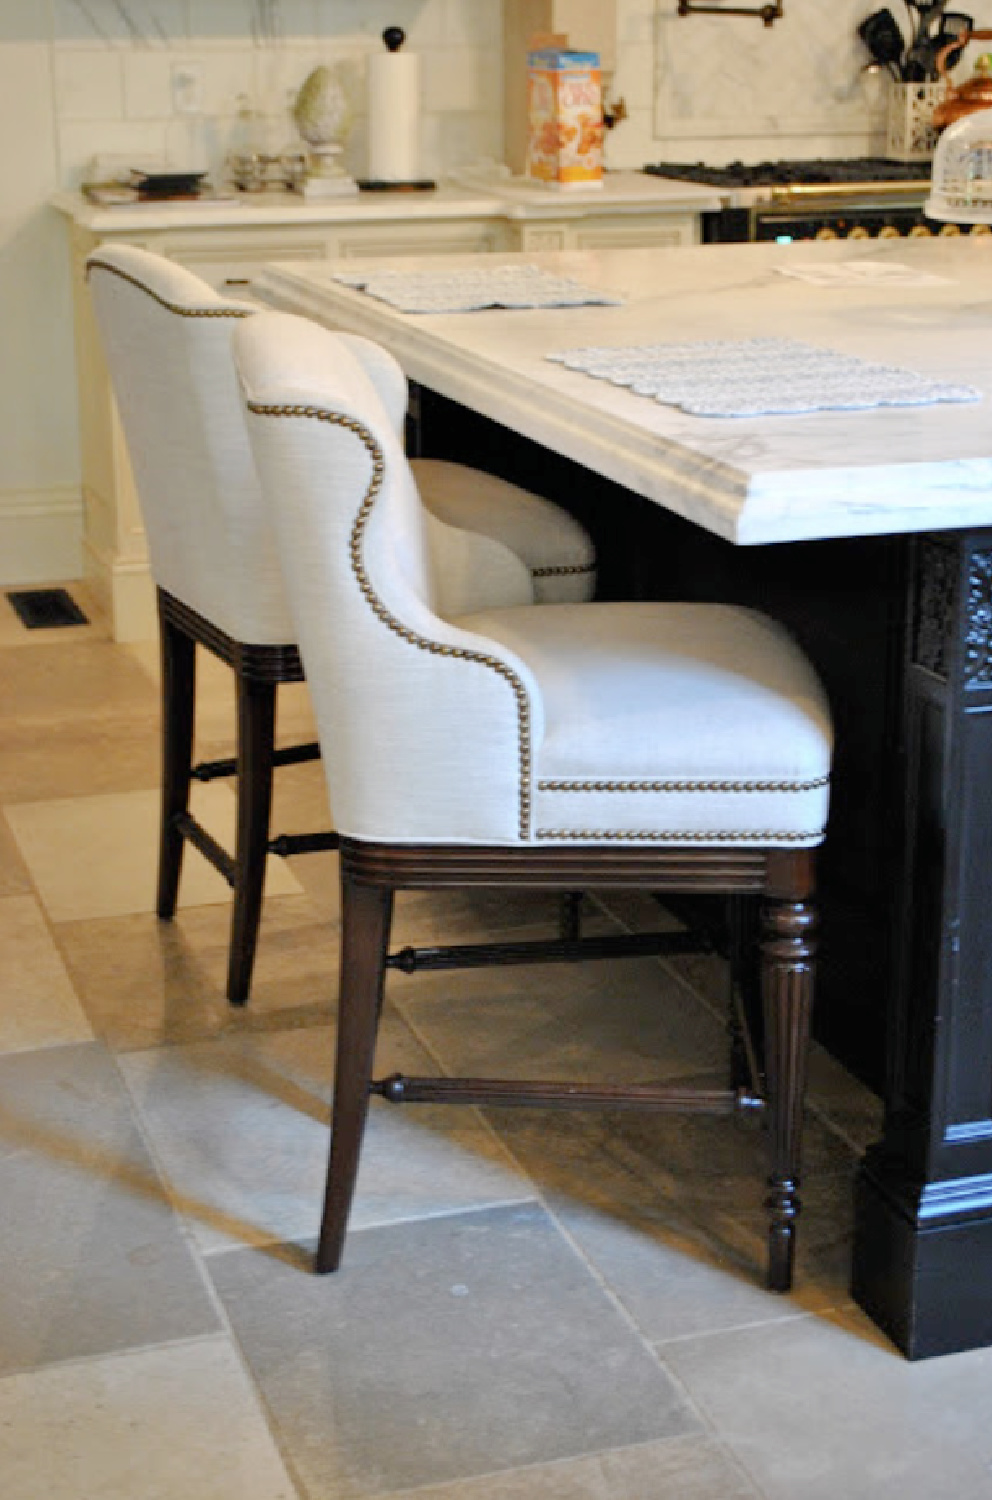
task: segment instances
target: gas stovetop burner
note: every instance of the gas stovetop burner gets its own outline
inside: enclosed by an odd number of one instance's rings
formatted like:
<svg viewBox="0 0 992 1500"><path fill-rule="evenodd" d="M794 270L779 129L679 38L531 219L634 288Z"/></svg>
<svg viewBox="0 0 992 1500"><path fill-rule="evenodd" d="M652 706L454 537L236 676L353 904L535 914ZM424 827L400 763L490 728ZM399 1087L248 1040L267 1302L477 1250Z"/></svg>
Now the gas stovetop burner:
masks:
<svg viewBox="0 0 992 1500"><path fill-rule="evenodd" d="M866 184L901 181L927 183L929 179L928 163L910 163L882 158L866 158L768 161L754 164L735 162L723 167L710 167L703 163L692 164L663 162L645 166L643 170L650 174L724 188L832 184Z"/></svg>

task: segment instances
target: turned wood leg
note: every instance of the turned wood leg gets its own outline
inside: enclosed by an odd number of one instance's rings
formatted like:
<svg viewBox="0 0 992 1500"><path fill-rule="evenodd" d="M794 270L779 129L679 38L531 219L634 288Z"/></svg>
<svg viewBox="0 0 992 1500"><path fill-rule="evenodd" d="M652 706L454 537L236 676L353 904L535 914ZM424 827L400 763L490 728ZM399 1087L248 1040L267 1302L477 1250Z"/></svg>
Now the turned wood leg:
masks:
<svg viewBox="0 0 992 1500"><path fill-rule="evenodd" d="M184 838L176 823L188 808L193 742L196 671L195 641L160 613L162 787L156 911L160 919L169 920L175 915L182 862Z"/></svg>
<svg viewBox="0 0 992 1500"><path fill-rule="evenodd" d="M315 1264L317 1273L335 1272L340 1263L368 1109L377 1030L381 1010L387 948L392 908L392 891L386 888L357 884L346 877L342 879L342 938L336 1062L330 1154L322 1222Z"/></svg>
<svg viewBox="0 0 992 1500"><path fill-rule="evenodd" d="M272 793L275 717L275 683L252 681L236 671L238 732L237 815L234 892L228 971L228 998L231 1004L242 1005L248 1000L258 935L267 855Z"/></svg>
<svg viewBox="0 0 992 1500"><path fill-rule="evenodd" d="M803 1117L813 985L816 913L811 899L778 899L773 892L762 909L761 961L765 1016L765 1053L770 1159L769 1192L765 1202L770 1213L768 1283L770 1290L788 1292L792 1283L797 1218L800 1210L799 1192Z"/></svg>

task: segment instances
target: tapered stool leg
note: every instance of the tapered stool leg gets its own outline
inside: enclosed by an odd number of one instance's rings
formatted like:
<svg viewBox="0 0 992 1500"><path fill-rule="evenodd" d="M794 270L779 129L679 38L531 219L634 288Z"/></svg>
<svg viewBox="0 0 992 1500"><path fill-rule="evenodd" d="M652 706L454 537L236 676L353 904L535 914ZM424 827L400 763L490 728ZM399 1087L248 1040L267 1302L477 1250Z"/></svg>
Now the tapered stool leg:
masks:
<svg viewBox="0 0 992 1500"><path fill-rule="evenodd" d="M169 920L175 915L182 862L184 839L177 822L188 810L192 759L196 676L195 641L163 615L160 610L162 789L156 910L160 919Z"/></svg>
<svg viewBox="0 0 992 1500"><path fill-rule="evenodd" d="M236 671L238 726L237 824L234 893L228 973L228 998L231 1004L242 1005L248 1000L258 936L267 856L272 794L275 718L275 683L253 681Z"/></svg>
<svg viewBox="0 0 992 1500"><path fill-rule="evenodd" d="M385 963L392 909L392 892L386 888L360 885L345 878L342 882L342 939L337 1047L330 1152L324 1208L315 1268L320 1273L335 1271L339 1267L368 1109L377 1030L382 1001Z"/></svg>
<svg viewBox="0 0 992 1500"><path fill-rule="evenodd" d="M799 1195L803 1117L813 988L816 912L811 900L768 900L762 911L761 961L765 1014L765 1055L771 1171L766 1206L770 1212L768 1286L776 1292L791 1289L794 1265L796 1221L801 1208Z"/></svg>

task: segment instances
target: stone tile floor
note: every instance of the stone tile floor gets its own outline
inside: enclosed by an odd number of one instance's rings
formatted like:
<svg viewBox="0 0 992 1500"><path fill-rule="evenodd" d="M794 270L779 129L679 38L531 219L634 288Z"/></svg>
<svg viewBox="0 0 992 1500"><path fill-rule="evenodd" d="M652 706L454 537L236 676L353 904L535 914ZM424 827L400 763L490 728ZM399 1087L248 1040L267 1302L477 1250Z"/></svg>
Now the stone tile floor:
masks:
<svg viewBox="0 0 992 1500"><path fill-rule="evenodd" d="M272 865L252 1005L239 1014L224 1003L228 894L191 852L177 920L161 925L152 914L157 715L154 647L113 645L99 624L27 633L0 595L0 1493L4 1500L330 1500L416 1495L422 1500L846 1500L992 1497L991 1351L909 1365L850 1303L847 1292L851 1183L858 1150L878 1127L878 1103L820 1051L814 1057L799 1275L789 1298L764 1292L759 1136L721 1121L374 1106L344 1268L332 1279L309 1275L327 1144L338 933L334 857L320 854ZM718 1076L724 1066L719 963L700 959L390 979L380 1066L636 1079ZM549 929L552 903L460 894L400 900L395 933L399 942ZM285 832L330 826L319 765L280 771L274 821ZM198 752L211 757L229 750L232 700L224 669L202 662ZM593 902L589 918L606 931L656 920L653 902ZM292 740L310 729L305 689L284 690L279 732ZM230 827L230 788L211 786L207 817Z"/></svg>

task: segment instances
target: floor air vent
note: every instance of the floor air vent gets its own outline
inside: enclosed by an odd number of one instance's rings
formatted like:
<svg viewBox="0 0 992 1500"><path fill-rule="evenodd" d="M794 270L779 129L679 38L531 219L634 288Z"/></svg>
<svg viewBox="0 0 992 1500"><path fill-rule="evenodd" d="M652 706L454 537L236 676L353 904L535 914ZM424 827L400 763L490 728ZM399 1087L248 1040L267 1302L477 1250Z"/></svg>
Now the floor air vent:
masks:
<svg viewBox="0 0 992 1500"><path fill-rule="evenodd" d="M7 592L6 596L21 622L27 629L52 628L86 624L88 619L66 590L61 588Z"/></svg>

